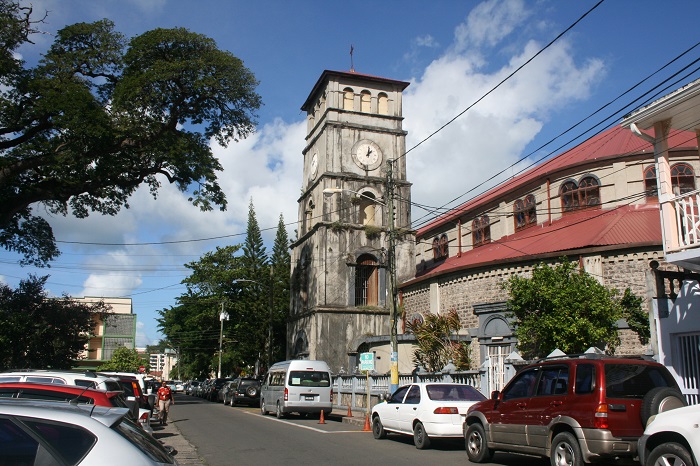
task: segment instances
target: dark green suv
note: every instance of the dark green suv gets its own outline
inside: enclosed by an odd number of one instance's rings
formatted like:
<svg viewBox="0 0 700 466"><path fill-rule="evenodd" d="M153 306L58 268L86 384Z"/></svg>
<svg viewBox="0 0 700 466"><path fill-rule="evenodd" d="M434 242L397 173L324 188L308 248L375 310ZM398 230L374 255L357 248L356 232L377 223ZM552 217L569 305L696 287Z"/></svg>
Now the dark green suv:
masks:
<svg viewBox="0 0 700 466"><path fill-rule="evenodd" d="M579 466L589 462L618 458L633 458L637 456L637 442L650 416L686 404L676 381L665 366L649 360L602 357L597 354L574 358L570 357L543 361L523 368L500 392L493 392L490 399L476 404L469 409L463 428L468 458L474 462L487 462L495 451L517 452L549 457L553 466Z"/></svg>

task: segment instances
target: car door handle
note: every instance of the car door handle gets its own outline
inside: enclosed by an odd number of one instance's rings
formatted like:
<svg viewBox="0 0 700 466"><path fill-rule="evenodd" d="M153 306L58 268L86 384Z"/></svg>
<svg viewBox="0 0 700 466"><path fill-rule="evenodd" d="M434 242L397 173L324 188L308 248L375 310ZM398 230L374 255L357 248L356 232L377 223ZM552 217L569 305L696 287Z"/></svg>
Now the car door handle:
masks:
<svg viewBox="0 0 700 466"><path fill-rule="evenodd" d="M399 406L397 406L394 408L398 411L399 410Z"/></svg>
<svg viewBox="0 0 700 466"><path fill-rule="evenodd" d="M562 405L563 403L563 401L554 401L549 404L553 407L558 407Z"/></svg>
<svg viewBox="0 0 700 466"><path fill-rule="evenodd" d="M526 403L522 402L518 403L516 403L516 407L521 408L521 409L526 407L527 405Z"/></svg>
<svg viewBox="0 0 700 466"><path fill-rule="evenodd" d="M415 407L411 408L415 411L417 410L417 407Z"/></svg>

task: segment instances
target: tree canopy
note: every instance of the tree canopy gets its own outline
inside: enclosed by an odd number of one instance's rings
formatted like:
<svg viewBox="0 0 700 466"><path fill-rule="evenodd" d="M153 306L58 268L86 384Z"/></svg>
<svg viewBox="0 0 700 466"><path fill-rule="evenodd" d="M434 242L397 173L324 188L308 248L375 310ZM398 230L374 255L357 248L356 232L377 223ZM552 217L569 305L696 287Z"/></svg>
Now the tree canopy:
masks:
<svg viewBox="0 0 700 466"><path fill-rule="evenodd" d="M93 316L97 313L102 319L112 308L101 301L89 304L78 302L66 296L59 298L49 298L44 290L44 285L49 276L39 277L31 276L21 282L16 290L4 284L0 284L0 369L22 369L26 368L41 369L70 369L85 347L94 328Z"/></svg>
<svg viewBox="0 0 700 466"><path fill-rule="evenodd" d="M428 372L440 372L450 361L459 369L470 369L469 342L461 341L456 337L461 326L459 315L454 309L447 312L439 314L428 313L424 318L407 322L407 329L416 336L416 348L413 354L413 363L417 366L419 365Z"/></svg>
<svg viewBox="0 0 700 466"><path fill-rule="evenodd" d="M617 289L608 289L583 270L579 270L576 263L563 259L561 263L551 267L545 264L539 264L533 269L531 278L513 276L504 284L510 295L508 303L514 321L519 350L525 358L543 357L556 349L571 354L583 353L593 345L613 354L619 343L617 320L625 319L633 330L637 333L642 344L646 344L650 335L648 317L641 307L642 300L627 289L621 294Z"/></svg>
<svg viewBox="0 0 700 466"><path fill-rule="evenodd" d="M110 360L97 368L100 371L125 372L137 373L141 365L144 366L147 373L149 364L146 360L142 359L137 350L121 346L114 351Z"/></svg>
<svg viewBox="0 0 700 466"><path fill-rule="evenodd" d="M127 41L108 20L70 25L59 31L53 44L36 67L29 68L12 53L21 45L29 43L34 29L27 10L21 9L16 2L5 0L0 6L0 168L0 246L22 254L24 263L45 265L59 254L51 226L33 211L39 205L50 213L85 218L92 212L113 216L123 207L129 208L128 199L141 184L148 185L154 198L164 180L189 194L191 203L203 210L226 207L225 196L219 185L216 172L223 169L209 146L212 139L222 145L246 137L254 131L257 111L261 104L254 75L230 52L219 50L211 38L180 28L151 30Z"/></svg>

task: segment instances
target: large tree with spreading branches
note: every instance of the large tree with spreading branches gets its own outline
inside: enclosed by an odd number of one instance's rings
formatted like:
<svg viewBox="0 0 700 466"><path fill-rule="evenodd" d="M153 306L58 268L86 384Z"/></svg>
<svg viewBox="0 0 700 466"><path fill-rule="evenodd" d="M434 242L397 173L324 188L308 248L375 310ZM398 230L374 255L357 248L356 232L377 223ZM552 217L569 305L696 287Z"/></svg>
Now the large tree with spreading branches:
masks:
<svg viewBox="0 0 700 466"><path fill-rule="evenodd" d="M50 224L36 213L38 206L50 213L85 218L92 212L113 216L123 207L129 208L128 199L140 185L147 185L154 197L164 181L187 193L192 204L203 210L226 207L226 199L217 179L217 172L222 168L210 146L212 139L221 145L244 138L254 131L261 98L255 91L257 82L252 72L230 52L220 50L212 39L182 28L158 29L146 32L127 41L108 20L70 25L59 31L53 44L36 66L28 67L15 52L22 46L32 46L31 38L38 30L31 11L12 0L1 0L0 5L0 246L22 255L24 264L45 265L59 254Z"/></svg>

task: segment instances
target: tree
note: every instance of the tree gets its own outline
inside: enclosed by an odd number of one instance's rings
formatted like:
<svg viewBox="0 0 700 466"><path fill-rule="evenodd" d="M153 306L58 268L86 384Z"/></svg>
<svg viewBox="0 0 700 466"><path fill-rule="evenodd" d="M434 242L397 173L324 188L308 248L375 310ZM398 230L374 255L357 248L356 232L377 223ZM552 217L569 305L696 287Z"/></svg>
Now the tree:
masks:
<svg viewBox="0 0 700 466"><path fill-rule="evenodd" d="M131 349L124 346L118 348L114 351L110 360L97 368L100 371L126 372L137 373L139 370L140 366L148 367L148 362L141 358L141 357L136 349Z"/></svg>
<svg viewBox="0 0 700 466"><path fill-rule="evenodd" d="M578 269L577 264L564 259L553 267L541 263L534 267L531 278L513 276L504 284L510 296L508 303L514 321L519 350L525 358L544 357L556 348L566 353L582 353L592 346L602 347L611 355L620 343L616 322L624 317L644 345L649 339L649 325L641 306L641 299L633 295L628 288L620 298L618 290L606 288L586 272Z"/></svg>
<svg viewBox="0 0 700 466"><path fill-rule="evenodd" d="M230 52L219 50L212 39L182 28L156 29L135 37L128 43L109 20L71 25L59 31L53 45L36 67L28 68L11 54L21 44L28 43L32 29L26 12L19 8L16 1L4 0L0 8L0 113L0 244L6 249L21 253L24 263L45 265L59 254L51 227L45 219L34 214L33 209L39 204L51 214L71 214L80 219L94 212L113 216L123 207L129 208L128 199L140 185L147 184L154 198L164 180L189 193L191 203L203 210L226 207L225 196L218 183L216 172L222 168L209 145L212 138L222 145L246 137L255 130L255 113L261 104L254 75Z"/></svg>
<svg viewBox="0 0 700 466"><path fill-rule="evenodd" d="M43 288L49 276L37 277L30 275L28 279L21 281L17 289L13 289L4 284L0 284L0 369L22 369L26 368L43 369L69 369L84 349L94 328L93 316L98 315L102 320L111 308L102 301L88 304L75 301L66 296L62 298L49 298Z"/></svg>
<svg viewBox="0 0 700 466"><path fill-rule="evenodd" d="M413 363L422 367L429 372L438 372L451 361L459 369L468 369L470 364L469 349L468 343L456 339L457 333L461 326L459 317L455 309L445 313L437 314L428 313L424 318L407 322L407 330L415 335L417 348L414 350Z"/></svg>
<svg viewBox="0 0 700 466"><path fill-rule="evenodd" d="M290 304L290 283L291 261L289 250L290 244L283 215L280 214L277 230L271 256L272 294L271 324L272 330L272 339L270 351L270 364L286 358L287 332L286 325Z"/></svg>

